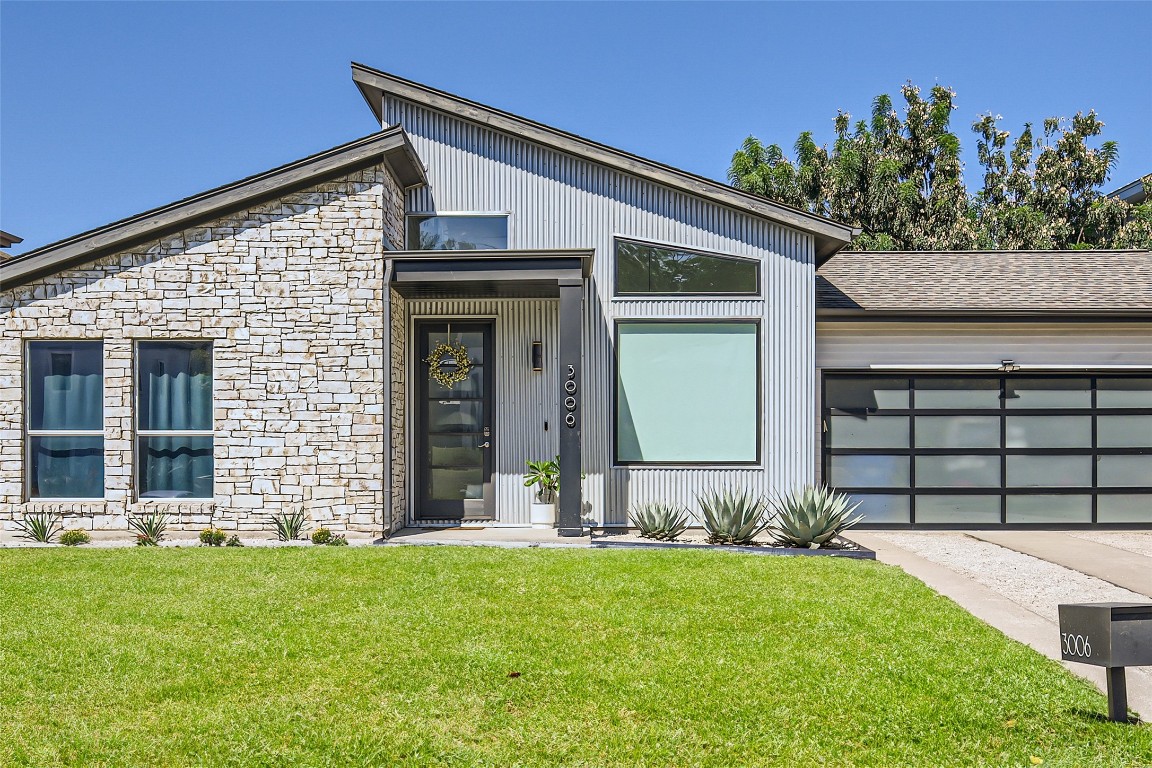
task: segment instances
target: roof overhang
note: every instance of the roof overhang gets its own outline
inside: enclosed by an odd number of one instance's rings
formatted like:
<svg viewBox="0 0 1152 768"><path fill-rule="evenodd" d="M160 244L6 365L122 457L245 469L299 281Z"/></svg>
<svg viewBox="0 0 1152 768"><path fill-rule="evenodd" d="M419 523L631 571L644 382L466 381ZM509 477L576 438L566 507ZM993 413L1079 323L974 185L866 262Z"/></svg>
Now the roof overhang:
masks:
<svg viewBox="0 0 1152 768"><path fill-rule="evenodd" d="M11 288L41 276L162 237L213 219L370 166L383 161L403 188L427 184L423 166L402 127L392 127L289 164L75 236L18 256L0 266L0 288Z"/></svg>
<svg viewBox="0 0 1152 768"><path fill-rule="evenodd" d="M591 273L594 251L590 249L574 250L470 251L396 251L385 254L393 263L392 286L404 297L419 298L490 297L494 298L557 297L561 283L585 280Z"/></svg>
<svg viewBox="0 0 1152 768"><path fill-rule="evenodd" d="M517 137L636 176L679 191L810 234L814 239L816 262L821 264L850 242L860 229L739 190L731 186L601 144L549 126L353 62L351 66L353 79L376 118L383 123L382 96L388 94L487 128Z"/></svg>

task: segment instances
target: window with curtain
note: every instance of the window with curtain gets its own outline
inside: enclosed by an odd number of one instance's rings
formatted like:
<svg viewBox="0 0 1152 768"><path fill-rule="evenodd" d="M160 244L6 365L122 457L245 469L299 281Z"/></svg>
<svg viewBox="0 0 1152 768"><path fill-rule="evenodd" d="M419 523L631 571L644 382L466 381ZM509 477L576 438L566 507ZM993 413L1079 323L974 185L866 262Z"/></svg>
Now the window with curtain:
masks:
<svg viewBox="0 0 1152 768"><path fill-rule="evenodd" d="M621 322L617 326L616 460L620 464L665 463L711 464L752 463L758 462L760 420L759 327L754 321L661 321Z"/></svg>
<svg viewBox="0 0 1152 768"><path fill-rule="evenodd" d="M140 498L182 498L209 499L213 495L212 345L210 341L167 341L163 342L139 342L137 348L137 385L138 485Z"/></svg>
<svg viewBox="0 0 1152 768"><path fill-rule="evenodd" d="M615 241L616 295L672 294L699 295L756 295L759 291L759 263L752 259L727 256L684 249L659 246L619 239Z"/></svg>
<svg viewBox="0 0 1152 768"><path fill-rule="evenodd" d="M27 485L29 498L103 498L104 492L102 341L35 341L29 343L27 353L27 424L28 470Z"/></svg>

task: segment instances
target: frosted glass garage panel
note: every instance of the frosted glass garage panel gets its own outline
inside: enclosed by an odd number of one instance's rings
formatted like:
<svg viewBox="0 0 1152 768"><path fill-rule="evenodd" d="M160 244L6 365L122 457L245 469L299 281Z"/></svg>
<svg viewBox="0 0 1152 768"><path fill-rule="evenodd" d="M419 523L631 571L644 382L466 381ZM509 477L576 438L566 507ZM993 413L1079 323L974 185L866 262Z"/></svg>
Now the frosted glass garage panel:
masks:
<svg viewBox="0 0 1152 768"><path fill-rule="evenodd" d="M946 416L917 416L915 420L915 440L917 448L999 448L1001 428L999 416L958 414Z"/></svg>
<svg viewBox="0 0 1152 768"><path fill-rule="evenodd" d="M905 488L910 486L910 457L906 455L879 455L864 454L860 455L838 455L830 458L830 473L832 485L838 487Z"/></svg>
<svg viewBox="0 0 1152 768"><path fill-rule="evenodd" d="M917 409L955 409L998 410L1000 406L1000 379L985 379L963 378L952 379L918 378L915 383L916 390L915 397Z"/></svg>
<svg viewBox="0 0 1152 768"><path fill-rule="evenodd" d="M873 416L863 414L859 415L831 415L829 426L829 437L830 445L835 448L908 448L910 440L909 416Z"/></svg>
<svg viewBox="0 0 1152 768"><path fill-rule="evenodd" d="M878 410L893 409L901 410L909 407L908 379L900 378L829 378L825 388L826 406L834 411L853 413L866 413Z"/></svg>
<svg viewBox="0 0 1152 768"><path fill-rule="evenodd" d="M921 494L916 497L916 523L957 524L966 523L992 524L1000 522L1000 497L996 495L933 495Z"/></svg>
<svg viewBox="0 0 1152 768"><path fill-rule="evenodd" d="M1152 448L1152 415L1102 416L1098 416L1097 435L1097 445L1102 448Z"/></svg>
<svg viewBox="0 0 1152 768"><path fill-rule="evenodd" d="M1124 379L1100 379L1097 383L1097 408L1152 408L1152 378L1126 378Z"/></svg>
<svg viewBox="0 0 1152 768"><path fill-rule="evenodd" d="M1004 397L1005 407L1009 409L1078 408L1090 408L1092 403L1090 379L1024 379L1009 379L1006 384Z"/></svg>
<svg viewBox="0 0 1152 768"><path fill-rule="evenodd" d="M758 326L753 323L662 322L658 323L622 323L618 325L617 366L617 460L624 463L735 463L756 461L759 424Z"/></svg>
<svg viewBox="0 0 1152 768"><path fill-rule="evenodd" d="M1101 494L1097 500L1097 521L1101 523L1152 523L1152 494Z"/></svg>
<svg viewBox="0 0 1152 768"><path fill-rule="evenodd" d="M1006 523L1091 523L1091 496L1079 495L1035 494L1037 495L1009 495L1006 500Z"/></svg>
<svg viewBox="0 0 1152 768"><path fill-rule="evenodd" d="M854 493L849 495L853 503L859 502L859 507L853 512L853 516L860 514L864 515L863 523L901 523L906 524L910 522L910 504L909 497L905 495L889 494L870 494Z"/></svg>

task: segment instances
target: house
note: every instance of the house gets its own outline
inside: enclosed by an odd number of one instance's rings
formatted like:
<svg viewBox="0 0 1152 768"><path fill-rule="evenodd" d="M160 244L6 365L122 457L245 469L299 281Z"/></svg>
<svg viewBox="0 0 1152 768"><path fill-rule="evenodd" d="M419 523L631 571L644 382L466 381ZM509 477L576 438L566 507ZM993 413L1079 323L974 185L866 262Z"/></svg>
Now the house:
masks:
<svg viewBox="0 0 1152 768"><path fill-rule="evenodd" d="M625 526L630 506L656 500L695 505L696 493L736 485L766 495L823 478L854 493L873 525L1152 524L1152 256L1146 252L1071 254L840 254L855 233L850 227L356 63L353 78L382 130L302 160L20 255L0 267L0 431L0 521L41 509L61 512L93 527L123 528L126 516L160 510L179 525L264 530L270 513L302 507L315 523L378 534L409 525L528 525L531 496L521 481L525 460L560 456L559 534L578 535L584 526Z"/></svg>

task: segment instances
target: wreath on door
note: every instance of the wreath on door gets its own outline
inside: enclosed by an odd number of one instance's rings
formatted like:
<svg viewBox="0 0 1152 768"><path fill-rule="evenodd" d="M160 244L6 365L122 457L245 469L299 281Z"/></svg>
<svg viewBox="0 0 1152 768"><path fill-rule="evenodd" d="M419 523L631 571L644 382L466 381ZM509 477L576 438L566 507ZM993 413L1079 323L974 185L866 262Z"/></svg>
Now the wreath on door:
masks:
<svg viewBox="0 0 1152 768"><path fill-rule="evenodd" d="M467 379L472 368L472 364L468 350L462 343L440 342L425 360L430 366L429 377L448 389Z"/></svg>

